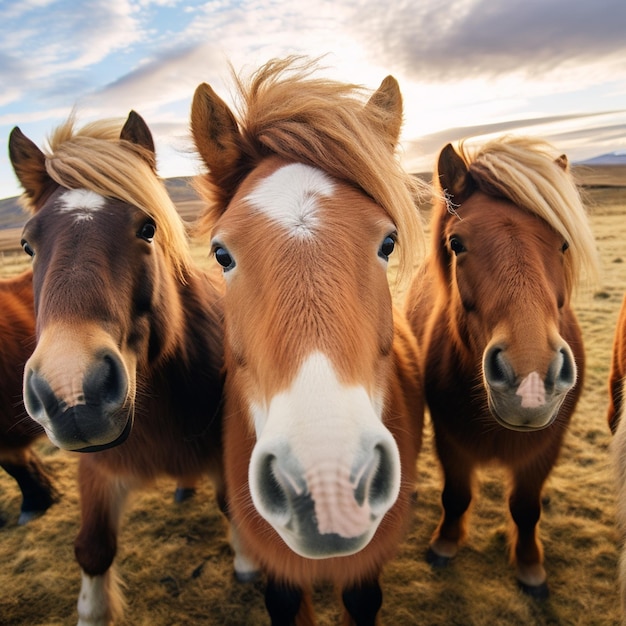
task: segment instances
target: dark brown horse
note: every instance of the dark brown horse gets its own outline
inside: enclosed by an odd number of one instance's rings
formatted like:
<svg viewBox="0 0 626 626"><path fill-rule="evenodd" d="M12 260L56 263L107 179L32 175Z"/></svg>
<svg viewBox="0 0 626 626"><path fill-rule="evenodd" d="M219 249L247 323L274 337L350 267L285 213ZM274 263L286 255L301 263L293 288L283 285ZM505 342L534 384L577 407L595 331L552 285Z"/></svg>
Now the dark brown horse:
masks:
<svg viewBox="0 0 626 626"><path fill-rule="evenodd" d="M433 421L436 449L444 472L443 517L429 547L429 560L435 565L447 564L466 535L466 515L472 496L472 483L477 468L494 462L506 468L512 477L508 506L517 531L512 540L512 557L521 589L542 598L548 594L541 546L535 530L541 513L541 489L558 457L564 435L581 390L584 370L583 340L569 298L583 268L596 273L596 251L590 227L564 156L555 160L546 144L525 138L506 138L488 143L471 158L467 150L460 156L450 144L441 151L434 181L438 185L431 222L431 246L429 256L417 273L407 299L407 310L422 353L426 400Z"/></svg>
<svg viewBox="0 0 626 626"><path fill-rule="evenodd" d="M213 253L225 276L225 360L226 366L225 449L228 507L247 550L267 573L266 603L273 624L313 624L310 587L323 580L340 587L349 624L374 624L382 599L378 576L404 536L414 487L416 455L420 447L423 412L415 342L403 314L394 309L387 280L387 261L397 241L401 259L411 269L411 255L422 234L412 194L416 182L399 168L394 153L401 125L402 103L397 82L389 76L366 104L356 87L309 76L313 68L290 59L273 61L258 70L247 85L239 81L244 108L239 120L206 83L197 87L190 120L196 145L209 170L199 183L209 205L202 224L211 233Z"/></svg>
<svg viewBox="0 0 626 626"><path fill-rule="evenodd" d="M620 571L620 591L623 620L626 624L626 416L626 295L624 297L616 325L609 379L609 397L608 420L609 426L614 437L611 443L611 453L617 490L617 519L621 540Z"/></svg>
<svg viewBox="0 0 626 626"><path fill-rule="evenodd" d="M24 370L24 402L29 414L43 426L52 442L65 449L83 452L78 462L82 520L74 551L83 574L78 606L79 624L102 624L121 614L123 600L112 569L123 506L129 491L148 485L163 473L184 480L204 473L214 476L218 498L222 499L221 460L221 414L223 353L221 295L214 283L192 263L184 225L155 171L155 156L152 135L141 117L132 111L124 125L110 120L93 123L77 131L71 119L54 132L46 155L16 127L9 138L10 157L32 215L23 229L23 248L32 258L37 345Z"/></svg>
<svg viewBox="0 0 626 626"><path fill-rule="evenodd" d="M0 280L0 466L16 480L22 494L21 512L17 524L24 524L45 512L57 500L57 494L45 469L30 445L44 434L42 427L27 416L22 401L22 385L24 364L34 348L35 339L32 280L32 273L30 269L15 277ZM0 526L4 523L0 518Z"/></svg>

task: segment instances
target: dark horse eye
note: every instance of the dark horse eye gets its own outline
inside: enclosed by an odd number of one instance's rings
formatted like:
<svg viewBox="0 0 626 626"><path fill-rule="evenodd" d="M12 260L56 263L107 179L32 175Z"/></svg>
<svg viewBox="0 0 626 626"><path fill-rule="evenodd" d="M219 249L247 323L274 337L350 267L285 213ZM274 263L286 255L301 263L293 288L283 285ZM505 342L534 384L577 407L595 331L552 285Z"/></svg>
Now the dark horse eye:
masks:
<svg viewBox="0 0 626 626"><path fill-rule="evenodd" d="M566 240L561 247L561 252L564 253L569 249L569 244Z"/></svg>
<svg viewBox="0 0 626 626"><path fill-rule="evenodd" d="M455 236L451 236L449 240L450 247L456 256L466 250L462 242L459 238Z"/></svg>
<svg viewBox="0 0 626 626"><path fill-rule="evenodd" d="M21 244L23 251L31 257L34 257L35 253L33 249L26 240L22 239Z"/></svg>
<svg viewBox="0 0 626 626"><path fill-rule="evenodd" d="M396 241L394 235L387 235L382 242L379 250L378 255L386 261L388 260L389 256L393 253L395 246Z"/></svg>
<svg viewBox="0 0 626 626"><path fill-rule="evenodd" d="M228 250L223 247L219 246L215 248L214 253L215 258L218 263L224 270L224 271L228 271L234 268L235 264L234 260L228 251Z"/></svg>
<svg viewBox="0 0 626 626"><path fill-rule="evenodd" d="M144 223L141 227L137 233L137 237L141 238L151 244L156 232L156 224L151 220Z"/></svg>

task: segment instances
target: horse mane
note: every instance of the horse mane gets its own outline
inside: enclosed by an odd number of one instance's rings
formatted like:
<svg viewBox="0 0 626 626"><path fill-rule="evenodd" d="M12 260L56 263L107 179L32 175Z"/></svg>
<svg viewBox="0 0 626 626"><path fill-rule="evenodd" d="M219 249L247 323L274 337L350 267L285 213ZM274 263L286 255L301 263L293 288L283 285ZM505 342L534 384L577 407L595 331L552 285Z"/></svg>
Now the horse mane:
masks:
<svg viewBox="0 0 626 626"><path fill-rule="evenodd" d="M188 238L184 224L171 200L163 183L149 165L152 155L139 145L119 138L124 120L106 119L90 123L77 130L73 113L67 120L56 128L48 139L49 149L44 150L46 171L57 184L70 189L87 189L106 197L117 199L140 209L158 224L158 241L165 255L171 262L180 280L185 281L193 267ZM35 207L29 206L26 198L26 208L32 212Z"/></svg>
<svg viewBox="0 0 626 626"><path fill-rule="evenodd" d="M365 106L369 92L361 86L311 76L316 68L315 60L307 60L296 55L282 59L272 59L245 80L230 67L235 86L236 118L240 130L239 147L242 156L239 161L239 171L233 173L232 179L241 180L264 158L273 154L286 159L311 165L362 190L383 208L398 229L399 274L412 271L417 254L422 248L424 239L422 223L416 204L428 187L423 182L403 170L384 130L388 126L389 112L378 106ZM208 232L228 201L207 178L200 176L197 182L199 191L209 205L199 224L201 232Z"/></svg>
<svg viewBox="0 0 626 626"><path fill-rule="evenodd" d="M556 152L552 145L540 139L529 137L504 136L488 142L478 149L472 150L464 141L459 145L460 153L479 189L488 194L501 196L537 215L563 236L569 246L565 259L565 268L569 289L580 283L583 273L589 281L597 281L599 274L599 259L594 237L578 188L565 161L555 157Z"/></svg>

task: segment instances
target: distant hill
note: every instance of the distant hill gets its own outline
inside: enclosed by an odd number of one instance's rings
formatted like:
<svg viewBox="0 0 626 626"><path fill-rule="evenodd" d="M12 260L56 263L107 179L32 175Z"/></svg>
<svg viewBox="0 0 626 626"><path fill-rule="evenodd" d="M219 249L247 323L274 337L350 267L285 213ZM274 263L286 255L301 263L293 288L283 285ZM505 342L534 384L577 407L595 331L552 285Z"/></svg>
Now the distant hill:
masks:
<svg viewBox="0 0 626 626"><path fill-rule="evenodd" d="M571 165L580 184L587 186L603 186L626 187L626 153L611 153ZM201 202L197 193L192 186L192 177L175 177L165 179L166 189L184 220L190 222L195 219L201 206ZM29 216L24 211L20 206L18 196L0 200L0 230L21 228ZM415 175L426 182L430 182L432 178L432 173L423 172Z"/></svg>
<svg viewBox="0 0 626 626"><path fill-rule="evenodd" d="M626 151L620 151L618 152L613 152L601 155L600 155L575 164L579 166L626 166Z"/></svg>

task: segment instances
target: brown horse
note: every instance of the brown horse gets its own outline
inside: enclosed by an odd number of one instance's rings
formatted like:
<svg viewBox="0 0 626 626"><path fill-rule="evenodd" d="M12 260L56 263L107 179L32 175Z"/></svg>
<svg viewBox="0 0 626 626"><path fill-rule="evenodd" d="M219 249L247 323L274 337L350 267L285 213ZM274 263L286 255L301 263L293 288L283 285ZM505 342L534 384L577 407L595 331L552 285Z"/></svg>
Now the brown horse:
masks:
<svg viewBox="0 0 626 626"><path fill-rule="evenodd" d="M78 461L82 519L75 545L76 558L83 572L78 606L79 624L104 624L122 613L122 596L112 569L122 508L130 490L148 485L161 474L186 480L204 473L213 475L219 500L222 496L221 414L223 350L221 295L214 282L192 263L185 227L156 172L152 134L141 117L132 111L124 125L110 120L96 122L76 131L72 118L54 132L46 155L16 127L9 138L10 157L32 215L24 228L22 246L32 258L37 345L24 370L24 403L29 414L44 427L51 441L64 449L85 452Z"/></svg>
<svg viewBox="0 0 626 626"><path fill-rule="evenodd" d="M43 465L31 447L32 443L44 434L43 429L26 415L22 401L22 381L24 364L34 348L35 336L33 304L32 273L30 269L15 277L0 280L0 335L2 343L0 354L0 466L16 480L22 495L22 501L18 524L24 524L45 512L56 500L58 495Z"/></svg>
<svg viewBox="0 0 626 626"><path fill-rule="evenodd" d="M620 561L620 580L622 613L624 623L626 623L626 419L625 415L626 383L626 296L624 296L616 326L609 380L609 396L608 423L614 438L611 443L611 457L613 462L617 491L617 520L622 542Z"/></svg>
<svg viewBox="0 0 626 626"><path fill-rule="evenodd" d="M564 436L581 390L584 367L583 340L569 299L582 270L597 271L596 251L591 229L564 156L554 159L547 144L528 138L504 138L488 143L472 157L465 149L461 156L448 144L441 152L434 181L437 185L431 223L431 248L408 293L406 309L422 352L426 400L432 418L437 453L443 470L442 519L429 547L428 558L433 565L447 565L466 534L466 515L472 496L472 483L477 467L494 462L508 469L512 480L508 506L517 531L511 545L518 583L525 592L540 598L548 594L541 546L535 530L541 513L541 489L558 456Z"/></svg>
<svg viewBox="0 0 626 626"><path fill-rule="evenodd" d="M415 182L400 169L393 153L401 126L402 104L397 82L389 76L366 103L355 86L314 78L315 64L291 59L269 61L247 82L236 79L246 108L238 119L206 83L196 89L190 122L196 145L209 170L198 182L208 204L200 226L211 233L213 253L224 274L226 388L224 442L228 508L246 549L267 574L266 603L273 624L313 623L310 589L321 580L342 588L346 619L358 624L373 624L383 599L378 577L385 562L391 558L406 528L414 482L416 457L421 444L423 411L414 340L405 318L393 306L387 279L387 261L397 242L402 262L408 263L422 232L414 202Z"/></svg>

